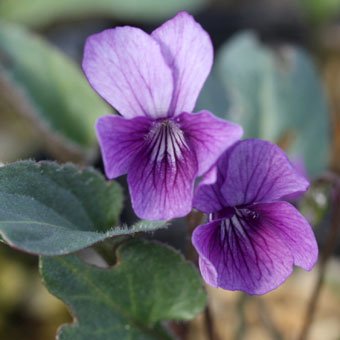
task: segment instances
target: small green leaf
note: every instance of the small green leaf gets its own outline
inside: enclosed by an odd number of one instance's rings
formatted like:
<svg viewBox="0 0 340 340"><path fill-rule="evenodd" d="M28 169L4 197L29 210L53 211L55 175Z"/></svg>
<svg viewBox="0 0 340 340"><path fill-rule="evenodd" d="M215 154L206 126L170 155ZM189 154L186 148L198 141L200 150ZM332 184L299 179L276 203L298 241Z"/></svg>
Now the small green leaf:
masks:
<svg viewBox="0 0 340 340"><path fill-rule="evenodd" d="M117 182L106 182L102 175L89 168L81 171L72 165L61 166L51 162L38 162L24 161L11 164L0 168L0 234L7 243L14 247L31 253L45 255L59 255L74 252L110 237L144 231L157 229L164 225L164 222L141 222L131 227L117 227L122 207L122 190Z"/></svg>
<svg viewBox="0 0 340 340"><path fill-rule="evenodd" d="M84 263L75 256L41 258L41 271L45 284L51 293L57 296L69 306L76 321L73 325L64 325L59 332L58 339L63 340L108 340L117 339L121 340L130 339L169 339L159 322L166 320L187 320L192 318L204 308L206 300L199 275L193 266L184 260L182 256L170 248L160 244L136 239L119 246L117 253L117 264L109 269L100 269Z"/></svg>
<svg viewBox="0 0 340 340"><path fill-rule="evenodd" d="M173 0L169 1L149 0L99 0L95 1L89 0L60 0L56 1L52 0L0 0L0 17L22 23L26 25L37 27L51 23L61 19L63 20L68 19L93 16L100 16L117 18L121 20L136 21L159 21L170 17L181 10L196 11L204 6L209 1L205 0Z"/></svg>
<svg viewBox="0 0 340 340"><path fill-rule="evenodd" d="M277 143L286 150L293 160L304 162L310 176L315 176L327 167L330 155L330 117L324 91L312 60L306 52L296 47L286 46L275 51L261 44L254 34L246 32L238 35L222 47L217 57L214 72L224 90L224 95L229 103L228 115L224 116L244 126L245 137L253 137L266 139ZM218 111L221 112L225 111L225 107L221 107Z"/></svg>
<svg viewBox="0 0 340 340"><path fill-rule="evenodd" d="M53 148L57 144L75 153L93 153L96 143L94 125L97 118L111 111L108 107L95 93L90 87L78 66L70 59L64 55L50 44L31 32L13 24L0 22L0 90L18 111L33 120L44 136L50 137Z"/></svg>

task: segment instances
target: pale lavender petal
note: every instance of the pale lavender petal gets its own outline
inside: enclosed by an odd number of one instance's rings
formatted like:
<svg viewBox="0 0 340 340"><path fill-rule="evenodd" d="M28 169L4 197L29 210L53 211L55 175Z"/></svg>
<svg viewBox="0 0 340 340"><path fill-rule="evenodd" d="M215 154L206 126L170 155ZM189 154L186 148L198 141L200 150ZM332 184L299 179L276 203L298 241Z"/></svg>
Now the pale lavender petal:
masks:
<svg viewBox="0 0 340 340"><path fill-rule="evenodd" d="M294 260L294 264L306 270L311 270L317 261L318 255L318 246L312 229L307 220L290 204L286 202L275 202L271 203L264 203L255 205L254 207L268 227L272 228L278 236L289 249L293 256Z"/></svg>
<svg viewBox="0 0 340 340"><path fill-rule="evenodd" d="M213 47L210 39L208 35L192 16L185 12L181 12L173 18L166 22L151 34L161 45L163 54L168 64L172 68L175 86L173 100L171 106L170 114L179 114L182 112L192 112L196 102L199 93L210 71L213 60Z"/></svg>
<svg viewBox="0 0 340 340"><path fill-rule="evenodd" d="M284 153L278 146L266 141L255 139L251 139L238 142L225 153L218 165L219 172L225 179L224 183L221 189L225 199L227 206L234 206L266 201L272 201L291 195L306 191L309 185L308 181L296 171Z"/></svg>
<svg viewBox="0 0 340 340"><path fill-rule="evenodd" d="M215 163L201 178L199 185L207 185L214 184L217 180L217 167Z"/></svg>
<svg viewBox="0 0 340 340"><path fill-rule="evenodd" d="M163 117L168 114L173 92L173 79L172 72L163 57L160 46L153 38L138 28L128 27L119 27L114 29L109 29L89 37L86 42L83 63L83 69L92 87L108 102L118 110L120 114L128 118L139 116L156 117Z"/></svg>
<svg viewBox="0 0 340 340"><path fill-rule="evenodd" d="M128 176L128 180L133 208L137 215L141 218L153 220L161 220L184 216L189 213L192 207L194 180L197 175L197 161L195 153L189 147L186 141L183 133L175 122L171 121L156 122L145 141L145 146L135 159L129 170Z"/></svg>
<svg viewBox="0 0 340 340"><path fill-rule="evenodd" d="M139 152L144 147L145 137L149 133L152 123L151 119L144 117L138 117L131 119L126 119L119 116L112 115L108 115L99 118L96 125L97 135L102 154L106 176L111 179L127 173L131 163Z"/></svg>
<svg viewBox="0 0 340 340"><path fill-rule="evenodd" d="M202 111L198 113L183 113L177 117L177 119L189 142L195 150L198 162L198 175L202 175L209 170L225 150L241 138L243 132L242 128L238 125L216 117L211 113L207 111Z"/></svg>
<svg viewBox="0 0 340 340"><path fill-rule="evenodd" d="M199 266L201 274L205 281L210 285L217 288L218 286L218 280L217 282L218 276L217 271L210 261L206 259L202 256L200 256L199 259Z"/></svg>

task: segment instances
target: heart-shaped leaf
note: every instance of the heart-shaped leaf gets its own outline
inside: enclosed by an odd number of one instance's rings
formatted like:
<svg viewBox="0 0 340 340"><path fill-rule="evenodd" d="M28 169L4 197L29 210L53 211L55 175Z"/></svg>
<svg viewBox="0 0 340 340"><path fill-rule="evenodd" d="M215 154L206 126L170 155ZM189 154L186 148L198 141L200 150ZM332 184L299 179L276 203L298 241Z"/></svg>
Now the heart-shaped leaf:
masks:
<svg viewBox="0 0 340 340"><path fill-rule="evenodd" d="M207 0L173 0L169 1L149 0L99 0L95 1L89 0L60 0L56 1L52 0L0 0L0 17L22 23L26 25L37 27L43 25L62 19L96 16L110 17L132 21L157 21L169 18L181 10L187 10L192 12L201 8L207 3Z"/></svg>
<svg viewBox="0 0 340 340"><path fill-rule="evenodd" d="M51 293L63 300L70 308L76 320L73 325L64 325L59 332L58 339L63 340L108 340L117 339L121 340L130 339L142 340L151 339L169 339L160 322L166 320L187 320L192 318L204 308L206 299L199 274L191 264L184 260L182 256L170 248L161 244L134 239L120 246L117 251L117 265L108 269L100 269L84 263L75 256L50 257L41 259L41 271L45 284Z"/></svg>
<svg viewBox="0 0 340 340"><path fill-rule="evenodd" d="M39 129L40 133L49 140L50 149L62 148L74 154L90 154L94 152L96 145L94 126L96 118L111 111L108 107L95 93L89 86L78 65L40 37L14 24L0 22L0 92L18 111L31 119Z"/></svg>
<svg viewBox="0 0 340 340"><path fill-rule="evenodd" d="M106 182L102 175L90 168L81 171L72 165L61 166L51 162L39 162L25 161L11 164L0 168L0 234L7 243L14 247L31 253L45 255L58 255L71 253L110 237L144 231L156 229L165 224L160 222L142 222L131 227L118 227L123 198L121 188L117 182Z"/></svg>

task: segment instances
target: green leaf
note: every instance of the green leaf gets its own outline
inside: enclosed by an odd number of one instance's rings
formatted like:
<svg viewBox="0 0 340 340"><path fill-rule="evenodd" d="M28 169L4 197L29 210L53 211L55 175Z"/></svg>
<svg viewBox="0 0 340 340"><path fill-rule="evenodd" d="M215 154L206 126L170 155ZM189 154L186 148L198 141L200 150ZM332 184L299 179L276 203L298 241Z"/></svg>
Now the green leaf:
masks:
<svg viewBox="0 0 340 340"><path fill-rule="evenodd" d="M301 49L290 46L286 46L275 51L266 47L259 42L254 34L248 33L243 33L238 35L225 45L218 54L214 71L223 87L225 95L230 103L228 118L242 125L245 131L245 137L253 137L267 139L279 144L288 152L292 159L304 162L310 175L315 176L327 167L330 155L330 117L324 92L314 65L308 54Z"/></svg>
<svg viewBox="0 0 340 340"><path fill-rule="evenodd" d="M0 234L9 245L27 252L44 255L59 255L74 252L110 237L161 228L165 222L141 222L131 227L117 227L122 207L122 190L117 182L106 182L102 175L90 168L80 170L72 165L61 166L51 162L38 162L24 161L11 164L0 168Z"/></svg>
<svg viewBox="0 0 340 340"><path fill-rule="evenodd" d="M95 1L89 0L60 0L56 1L52 0L0 0L0 17L22 23L26 25L37 27L51 23L61 19L73 19L82 17L95 16L113 17L121 20L134 21L159 21L170 17L179 11L186 10L191 12L202 8L207 2L207 0L173 0L169 1L149 0L99 0Z"/></svg>
<svg viewBox="0 0 340 340"><path fill-rule="evenodd" d="M134 239L120 246L117 252L117 264L109 269L100 269L84 263L78 258L74 256L46 258L41 259L41 271L45 284L51 293L57 296L69 306L76 321L73 325L64 325L59 332L58 340L84 340L91 339L95 340L116 339L122 340L127 339L169 339L160 326L160 322L166 320L187 320L192 318L204 308L206 300L199 275L192 265L184 260L182 256L169 247L156 243Z"/></svg>
<svg viewBox="0 0 340 340"><path fill-rule="evenodd" d="M317 24L322 23L328 20L333 19L338 17L340 10L340 0L300 0L301 5L306 12L310 19Z"/></svg>
<svg viewBox="0 0 340 340"><path fill-rule="evenodd" d="M48 137L53 141L52 146L60 145L74 153L93 153L96 145L96 140L94 126L96 118L111 111L108 107L95 93L88 84L79 67L70 59L64 55L50 44L38 36L14 24L0 22L0 91L19 111L33 120L43 135Z"/></svg>

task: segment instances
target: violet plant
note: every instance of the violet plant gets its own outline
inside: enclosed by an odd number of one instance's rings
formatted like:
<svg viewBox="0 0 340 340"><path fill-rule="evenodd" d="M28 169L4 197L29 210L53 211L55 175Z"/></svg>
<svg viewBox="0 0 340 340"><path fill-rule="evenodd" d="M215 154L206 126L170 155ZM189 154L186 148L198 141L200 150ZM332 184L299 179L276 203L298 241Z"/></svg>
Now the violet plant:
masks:
<svg viewBox="0 0 340 340"><path fill-rule="evenodd" d="M312 229L308 222L288 200L305 192L309 185L307 179L299 174L279 147L269 142L257 139L240 140L243 128L218 117L206 110L193 113L199 93L210 71L213 60L213 47L208 35L189 13L181 12L148 35L137 27L120 27L103 31L88 38L84 51L83 69L90 84L120 115L104 115L97 120L96 130L104 164L106 177L111 180L126 173L133 209L139 218L147 219L130 226L119 224L124 201L121 186L115 181L107 181L97 170L46 162L21 161L0 168L0 230L4 242L13 247L40 256L41 274L48 289L70 306L75 322L60 328L57 339L168 339L173 337L170 320L190 320L203 310L206 302L201 278L192 264L176 251L165 245L140 239L140 234L167 226L170 219L187 215L194 208L207 214L210 220L193 230L192 241L198 253L201 275L207 284L227 290L240 290L250 294L264 294L280 286L292 272L294 264L310 271L317 261L318 249ZM99 268L84 262L84 253L68 255L89 247L96 252L90 256Z"/></svg>

